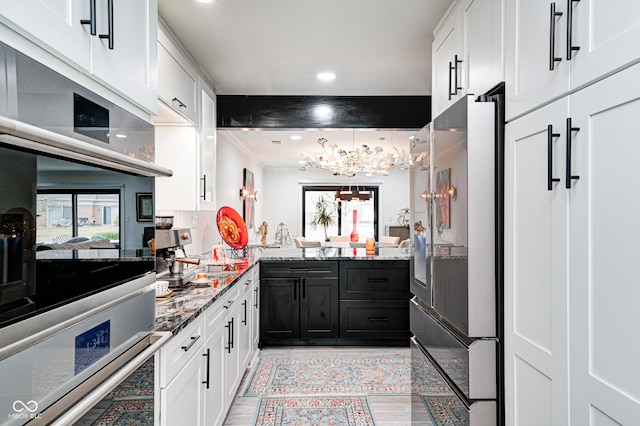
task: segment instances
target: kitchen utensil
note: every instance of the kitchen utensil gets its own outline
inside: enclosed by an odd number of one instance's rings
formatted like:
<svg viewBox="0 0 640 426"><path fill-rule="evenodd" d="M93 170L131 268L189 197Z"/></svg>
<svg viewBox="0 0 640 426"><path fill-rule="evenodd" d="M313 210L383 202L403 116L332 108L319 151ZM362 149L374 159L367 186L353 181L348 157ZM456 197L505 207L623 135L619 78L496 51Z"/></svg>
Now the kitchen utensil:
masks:
<svg viewBox="0 0 640 426"><path fill-rule="evenodd" d="M221 236L228 245L234 249L243 249L247 245L249 237L245 222L244 221L237 211L230 207L224 206L219 209L217 215L217 226Z"/></svg>

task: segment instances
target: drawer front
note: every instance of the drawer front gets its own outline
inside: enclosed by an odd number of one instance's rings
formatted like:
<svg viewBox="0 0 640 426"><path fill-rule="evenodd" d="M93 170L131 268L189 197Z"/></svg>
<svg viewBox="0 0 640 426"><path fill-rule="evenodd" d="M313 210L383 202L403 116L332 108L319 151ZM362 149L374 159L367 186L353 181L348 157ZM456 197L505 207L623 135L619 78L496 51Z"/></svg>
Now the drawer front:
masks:
<svg viewBox="0 0 640 426"><path fill-rule="evenodd" d="M413 404L411 413L412 423L419 424L430 424L433 418L440 419L439 424L450 424L472 426L497 426L497 404L494 400L475 401L469 404L460 399L444 380L439 381L432 376L437 373L433 364L416 339L412 337L411 342L412 372L412 389L416 389L422 404Z"/></svg>
<svg viewBox="0 0 640 426"><path fill-rule="evenodd" d="M364 338L397 339L409 337L409 313L408 309L409 305L407 301L341 301L340 306L340 337L345 338Z"/></svg>
<svg viewBox="0 0 640 426"><path fill-rule="evenodd" d="M160 387L165 388L175 376L189 361L193 356L202 354L202 350L205 339L204 330L204 323L203 316L199 316L176 335L160 349L161 362Z"/></svg>
<svg viewBox="0 0 640 426"><path fill-rule="evenodd" d="M338 277L338 261L295 261L293 262L261 262L261 277L280 277L284 278L291 277Z"/></svg>
<svg viewBox="0 0 640 426"><path fill-rule="evenodd" d="M406 300L410 299L409 265L408 261L404 262L376 262L362 261L357 263L345 262L341 266L341 281L340 298L350 300Z"/></svg>
<svg viewBox="0 0 640 426"><path fill-rule="evenodd" d="M431 315L413 300L410 302L410 313L411 331L420 343L468 399L487 399L496 398L496 340L472 340L468 346L446 329Z"/></svg>

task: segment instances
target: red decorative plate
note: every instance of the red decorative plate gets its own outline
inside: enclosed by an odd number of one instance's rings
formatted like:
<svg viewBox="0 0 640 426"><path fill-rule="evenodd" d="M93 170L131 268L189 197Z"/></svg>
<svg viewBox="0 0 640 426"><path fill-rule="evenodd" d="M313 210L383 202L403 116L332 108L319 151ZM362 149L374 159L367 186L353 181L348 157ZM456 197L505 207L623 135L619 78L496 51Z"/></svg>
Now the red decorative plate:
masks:
<svg viewBox="0 0 640 426"><path fill-rule="evenodd" d="M247 245L249 237L247 229L244 221L237 211L230 207L224 206L219 209L217 213L217 226L221 236L226 243L231 247L235 249L242 249Z"/></svg>

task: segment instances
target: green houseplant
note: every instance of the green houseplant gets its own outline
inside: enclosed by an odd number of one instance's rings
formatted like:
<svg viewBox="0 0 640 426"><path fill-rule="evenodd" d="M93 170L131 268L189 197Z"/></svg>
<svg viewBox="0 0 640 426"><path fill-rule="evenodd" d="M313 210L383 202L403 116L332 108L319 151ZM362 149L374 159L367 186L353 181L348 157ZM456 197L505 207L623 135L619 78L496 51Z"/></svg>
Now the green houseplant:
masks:
<svg viewBox="0 0 640 426"><path fill-rule="evenodd" d="M336 207L336 203L323 195L319 197L319 198L315 205L316 209L313 220L311 224L314 229L318 226L322 226L324 230L325 237L325 241L329 240L327 233L327 227L335 223Z"/></svg>

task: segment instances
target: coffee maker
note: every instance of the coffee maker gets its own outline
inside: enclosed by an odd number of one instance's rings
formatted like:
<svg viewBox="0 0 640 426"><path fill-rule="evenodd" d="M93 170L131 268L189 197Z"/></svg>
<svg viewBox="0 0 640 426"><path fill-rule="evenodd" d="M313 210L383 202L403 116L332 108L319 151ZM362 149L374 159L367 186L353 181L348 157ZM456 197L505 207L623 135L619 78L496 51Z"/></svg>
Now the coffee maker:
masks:
<svg viewBox="0 0 640 426"><path fill-rule="evenodd" d="M158 266L164 264L164 268L157 267L158 278L169 281L169 287L180 287L184 285L195 278L195 271L185 271L185 264L199 264L199 260L195 259L187 258L184 252L184 246L192 242L191 233L187 227L182 229L155 229L155 235L156 257ZM160 269L166 269L168 266L168 272L160 273Z"/></svg>

